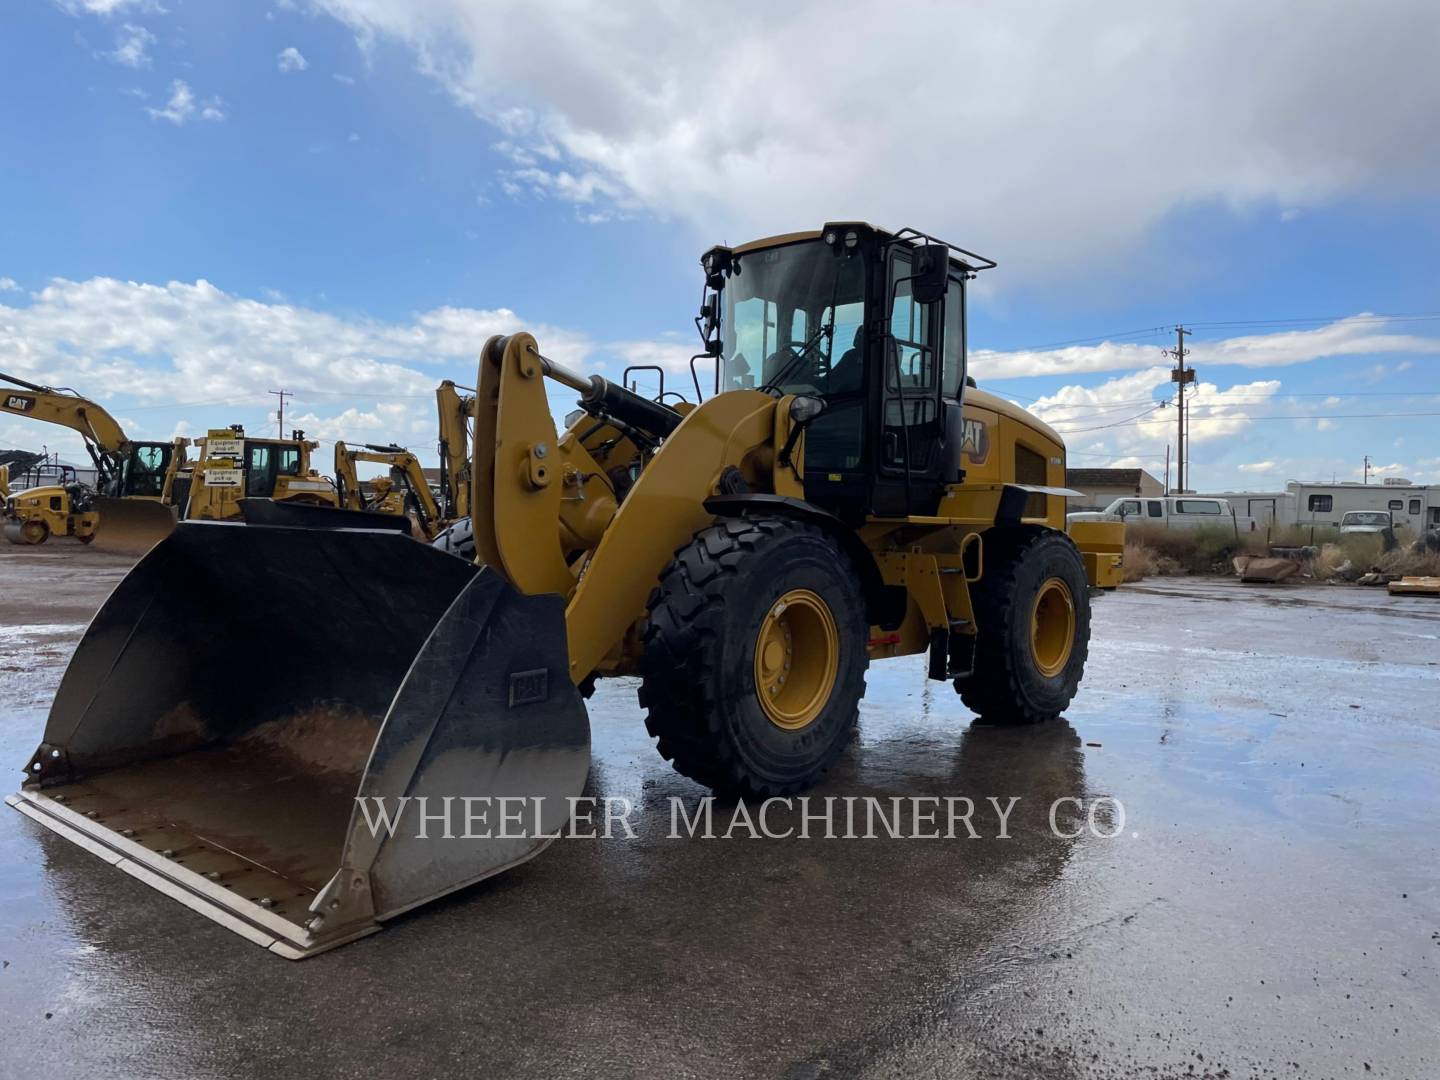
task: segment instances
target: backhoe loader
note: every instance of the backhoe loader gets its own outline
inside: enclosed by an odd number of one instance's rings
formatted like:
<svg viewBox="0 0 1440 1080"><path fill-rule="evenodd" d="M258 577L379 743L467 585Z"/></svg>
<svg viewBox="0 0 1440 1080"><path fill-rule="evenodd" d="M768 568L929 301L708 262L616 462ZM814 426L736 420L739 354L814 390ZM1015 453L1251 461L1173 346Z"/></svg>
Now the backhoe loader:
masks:
<svg viewBox="0 0 1440 1080"><path fill-rule="evenodd" d="M362 510L405 517L411 522L412 534L418 539L432 540L445 527L440 505L431 489L418 459L406 448L395 445L366 444L360 449L352 449L345 442L337 441L334 448L335 487L341 508L354 511ZM362 490L356 467L360 461L389 466L389 474L371 481L372 490L368 498Z"/></svg>
<svg viewBox="0 0 1440 1080"><path fill-rule="evenodd" d="M188 440L144 441L130 440L114 417L103 407L69 389L44 386L0 372L0 381L9 385L0 388L0 411L58 424L79 432L96 469L95 490L72 484L45 484L14 494L7 507L4 531L8 540L20 544L41 544L52 535L71 536L87 544L99 537L104 545L142 549L168 533L173 526L176 482L185 469Z"/></svg>
<svg viewBox="0 0 1440 1080"><path fill-rule="evenodd" d="M952 682L967 707L994 723L1045 722L1069 706L1086 661L1092 590L1114 583L1117 538L1095 529L1084 552L1065 531L1064 446L1057 433L1021 409L966 385L964 300L969 279L995 263L917 231L840 223L706 253L701 353L716 369L710 395L674 407L552 361L526 332L489 339L480 351L471 455L474 563L384 530L184 523L121 581L78 645L13 806L132 875L279 955L300 959L371 932L393 916L533 857L565 828L590 768L586 696L596 677L634 675L658 751L698 784L735 798L787 795L815 784L852 741L869 663L919 653L930 678ZM547 399L547 380L577 392L581 415L557 436Z"/></svg>

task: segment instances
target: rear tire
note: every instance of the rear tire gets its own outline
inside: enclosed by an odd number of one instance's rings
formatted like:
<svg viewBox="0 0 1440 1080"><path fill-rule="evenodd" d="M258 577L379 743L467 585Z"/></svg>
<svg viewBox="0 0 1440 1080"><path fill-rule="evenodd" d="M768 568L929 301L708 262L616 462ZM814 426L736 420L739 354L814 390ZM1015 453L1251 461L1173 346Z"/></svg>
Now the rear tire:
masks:
<svg viewBox="0 0 1440 1080"><path fill-rule="evenodd" d="M650 600L640 699L647 712L647 728L662 754L679 772L727 796L764 797L794 793L815 784L853 738L868 663L866 610L855 569L836 542L816 526L773 517L725 519L699 533L666 567Z"/></svg>
<svg viewBox="0 0 1440 1080"><path fill-rule="evenodd" d="M978 632L973 673L954 682L964 704L987 722L998 724L1032 724L1055 719L1068 707L1078 688L1088 654L1090 615L1088 584L1081 554L1067 535L1052 529L1029 527L1018 529L992 529L984 538L984 573L974 595Z"/></svg>

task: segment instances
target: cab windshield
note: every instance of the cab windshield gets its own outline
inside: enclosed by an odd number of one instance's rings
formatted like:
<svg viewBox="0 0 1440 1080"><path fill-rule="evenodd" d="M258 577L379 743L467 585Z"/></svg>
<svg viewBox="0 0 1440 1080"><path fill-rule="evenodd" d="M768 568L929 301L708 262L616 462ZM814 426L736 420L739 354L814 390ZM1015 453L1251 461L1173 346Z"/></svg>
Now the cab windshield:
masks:
<svg viewBox="0 0 1440 1080"><path fill-rule="evenodd" d="M818 239L736 255L725 291L722 319L723 371L727 389L774 387L784 393L804 393L828 396L860 391L863 366L858 343L863 322L865 277L862 258L836 254Z"/></svg>
<svg viewBox="0 0 1440 1080"><path fill-rule="evenodd" d="M1390 524L1390 516L1388 512L1349 512L1343 515L1342 524L1366 526L1385 526Z"/></svg>

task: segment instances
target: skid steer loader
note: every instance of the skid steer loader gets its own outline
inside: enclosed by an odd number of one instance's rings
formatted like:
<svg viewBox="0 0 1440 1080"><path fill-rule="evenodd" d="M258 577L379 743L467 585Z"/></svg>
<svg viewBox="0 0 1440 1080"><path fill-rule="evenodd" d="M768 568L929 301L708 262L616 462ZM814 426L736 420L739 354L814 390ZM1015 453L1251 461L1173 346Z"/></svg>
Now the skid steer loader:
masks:
<svg viewBox="0 0 1440 1080"><path fill-rule="evenodd" d="M114 865L281 956L302 958L368 933L397 914L531 858L565 827L590 765L585 696L597 677L638 674L648 729L673 767L709 788L736 797L792 794L815 783L851 741L870 661L924 653L929 677L953 681L967 707L996 722L1044 722L1068 707L1086 662L1091 592L1115 567L1104 552L1088 561L1065 531L1064 445L1030 414L966 385L964 297L968 279L994 263L918 232L844 223L706 253L701 354L716 365L711 395L673 407L548 360L528 333L489 339L480 352L472 447L473 563L383 530L184 523L121 581L76 648L14 807ZM557 437L545 392L551 379L579 394L580 416Z"/></svg>

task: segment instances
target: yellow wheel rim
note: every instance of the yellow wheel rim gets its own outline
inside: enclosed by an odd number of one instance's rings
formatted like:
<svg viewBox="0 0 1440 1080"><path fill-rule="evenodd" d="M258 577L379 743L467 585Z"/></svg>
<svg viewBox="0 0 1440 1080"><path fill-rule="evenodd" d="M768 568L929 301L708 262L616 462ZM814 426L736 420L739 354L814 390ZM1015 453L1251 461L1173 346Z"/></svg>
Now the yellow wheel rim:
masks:
<svg viewBox="0 0 1440 1080"><path fill-rule="evenodd" d="M1032 610L1031 627L1031 642L1032 656L1036 667L1045 677L1053 677L1064 669L1072 652L1076 622L1074 601L1069 587L1062 579L1053 577L1046 580L1037 592Z"/></svg>
<svg viewBox="0 0 1440 1080"><path fill-rule="evenodd" d="M772 723L785 730L798 730L810 724L820 715L831 694L838 674L839 638L835 621L827 604L815 592L797 588L782 595L765 616L755 643L754 670L756 690L761 706Z"/></svg>

